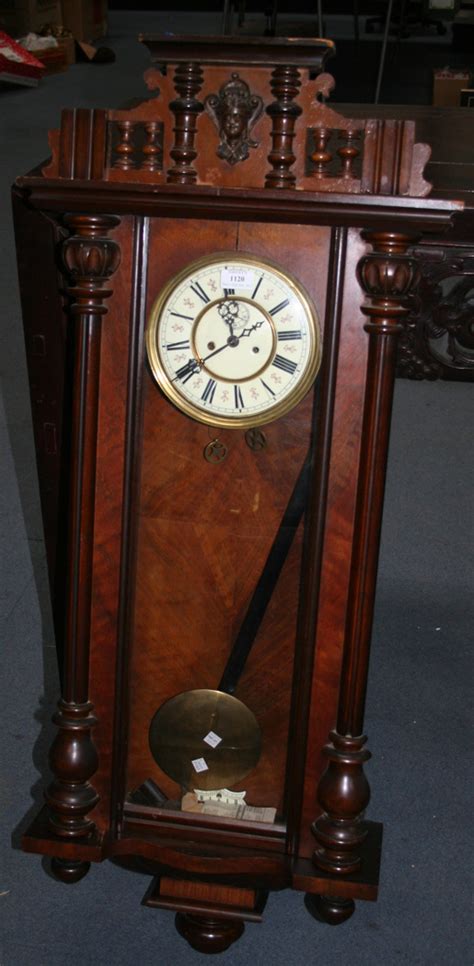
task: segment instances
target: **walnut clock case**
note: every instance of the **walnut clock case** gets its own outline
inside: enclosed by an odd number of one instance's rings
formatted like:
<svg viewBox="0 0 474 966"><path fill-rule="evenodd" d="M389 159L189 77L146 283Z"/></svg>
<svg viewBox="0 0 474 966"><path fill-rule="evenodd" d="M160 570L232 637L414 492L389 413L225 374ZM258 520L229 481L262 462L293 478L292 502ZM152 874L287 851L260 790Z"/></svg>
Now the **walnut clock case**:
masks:
<svg viewBox="0 0 474 966"><path fill-rule="evenodd" d="M220 952L241 935L245 921L260 921L268 892L289 887L305 892L308 911L336 925L352 915L355 899L376 899L382 826L363 817L371 794L363 766L369 760L363 718L396 348L419 272L412 248L424 234L448 232L459 203L430 199L422 171L430 149L415 142L413 122L345 119L326 104L333 78L320 72L333 49L329 41L146 38L155 65L145 74L151 97L130 111L64 110L60 130L51 134L52 161L18 181L13 192L21 285L51 589L63 672L46 805L24 837L24 849L51 856L56 877L71 884L107 857L154 876L144 903L177 911L177 929L199 951ZM29 272L34 256L43 298L30 302Z"/></svg>

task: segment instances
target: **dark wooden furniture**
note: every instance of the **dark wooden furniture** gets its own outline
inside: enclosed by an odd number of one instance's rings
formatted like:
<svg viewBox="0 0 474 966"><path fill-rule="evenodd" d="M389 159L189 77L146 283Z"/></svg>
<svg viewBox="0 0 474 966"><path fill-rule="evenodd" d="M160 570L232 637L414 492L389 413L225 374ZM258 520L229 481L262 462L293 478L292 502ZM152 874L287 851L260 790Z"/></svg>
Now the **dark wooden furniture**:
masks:
<svg viewBox="0 0 474 966"><path fill-rule="evenodd" d="M356 899L376 899L382 826L364 818L371 793L363 769L369 757L363 721L388 437L397 348L420 276L419 259L425 238L449 238L461 202L428 197L430 186L422 174L430 149L416 141L412 121L345 118L324 103L333 79L320 72L332 48L321 42L147 38L155 66L145 76L153 97L129 111L66 111L51 138L52 159L46 168L18 179L14 194L20 272L50 573L58 636L64 647L62 687L46 805L24 837L24 849L51 856L57 878L74 883L96 862L111 858L155 876L144 902L178 911L177 928L197 950L219 952L240 936L245 921L259 922L268 891L290 887L306 893L308 910L334 924L349 918ZM322 366L314 389L287 413L256 432L213 428L185 415L162 394L152 377L144 348L144 329L155 299L169 280L199 259L224 252L274 264L305 288L323 329ZM233 788L246 790L249 805L275 808L276 821L233 818L182 810L180 786L156 763L147 735L156 711L178 693L215 688L282 530L290 528L285 512L307 453L310 479L273 587L264 604L236 688L236 698L255 714L262 732L262 753L254 770ZM221 463L202 459L211 442L228 455ZM199 293L187 293L192 320L199 319ZM41 293L29 287L31 258L35 258ZM252 328L272 323L271 291L268 307ZM289 338L283 368L294 371Z"/></svg>
<svg viewBox="0 0 474 966"><path fill-rule="evenodd" d="M417 139L430 144L431 154L424 174L432 184L431 198L455 198L464 202L464 209L455 216L452 231L447 235L431 236L424 239L418 250L421 279L411 309L405 320L403 333L398 346L397 375L404 378L436 380L474 381L474 332L472 307L474 298L474 145L469 110L465 108L446 108L411 105L370 106L371 116L382 121L387 118L412 119L416 125ZM365 105L339 105L337 109L356 117L364 116L367 110Z"/></svg>

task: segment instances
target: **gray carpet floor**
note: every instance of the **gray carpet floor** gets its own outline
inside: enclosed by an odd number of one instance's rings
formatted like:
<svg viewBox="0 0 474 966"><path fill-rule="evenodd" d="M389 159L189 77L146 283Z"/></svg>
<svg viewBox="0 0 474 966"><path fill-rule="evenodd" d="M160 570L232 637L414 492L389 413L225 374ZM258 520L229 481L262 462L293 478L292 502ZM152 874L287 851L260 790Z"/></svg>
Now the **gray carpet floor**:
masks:
<svg viewBox="0 0 474 966"><path fill-rule="evenodd" d="M336 929L310 919L300 894L284 892L270 896L262 926L248 926L241 941L221 956L222 963L262 966L387 966L409 964L466 966L472 962L469 865L471 785L469 779L469 685L471 676L472 604L472 389L465 384L397 382L366 723L373 758L366 769L373 791L368 815L386 825L379 903L359 903L354 918ZM54 731L49 722L58 694L53 633L47 598L47 582L9 204L9 182L48 155L47 130L57 125L62 106L117 106L144 93L141 75L148 65L147 52L134 40L139 30L189 30L189 15L112 13L108 43L117 53L115 65L76 65L66 73L46 78L37 89L11 89L0 92L1 243L0 276L3 405L1 410L2 484L0 489L2 724L1 783L0 966L81 966L181 964L204 960L176 934L172 914L144 908L139 904L149 880L108 863L92 868L88 876L74 887L62 885L46 875L41 858L19 851L19 834L39 804L47 772L47 750ZM216 15L200 16L199 31L216 33Z"/></svg>

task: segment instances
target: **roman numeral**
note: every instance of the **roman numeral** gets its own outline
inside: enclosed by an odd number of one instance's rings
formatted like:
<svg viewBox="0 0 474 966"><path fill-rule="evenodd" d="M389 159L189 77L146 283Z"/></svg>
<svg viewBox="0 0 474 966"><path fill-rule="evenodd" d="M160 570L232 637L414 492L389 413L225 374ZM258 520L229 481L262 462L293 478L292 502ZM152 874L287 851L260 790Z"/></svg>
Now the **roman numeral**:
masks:
<svg viewBox="0 0 474 966"><path fill-rule="evenodd" d="M240 386L234 384L234 402L235 408L244 408L244 404L241 392Z"/></svg>
<svg viewBox="0 0 474 966"><path fill-rule="evenodd" d="M300 340L302 337L302 332L299 330L288 330L286 331L279 331L277 335L278 340L281 341Z"/></svg>
<svg viewBox="0 0 474 966"><path fill-rule="evenodd" d="M276 395L272 388L262 379L260 379L261 382L264 387L268 392L270 394L273 396L275 396Z"/></svg>
<svg viewBox="0 0 474 966"><path fill-rule="evenodd" d="M175 378L180 380L184 383L188 381L195 373L200 371L200 366L196 359L191 359L184 365L180 369L176 370Z"/></svg>
<svg viewBox="0 0 474 966"><path fill-rule="evenodd" d="M217 384L215 379L210 378L207 384L201 397L203 401L208 402L212 404Z"/></svg>
<svg viewBox="0 0 474 966"><path fill-rule="evenodd" d="M269 310L269 314L273 316L283 309L289 305L289 299L286 299L280 303Z"/></svg>
<svg viewBox="0 0 474 966"><path fill-rule="evenodd" d="M194 282L196 283L190 285L191 289L194 293L196 295L206 304L210 302L210 299L206 293L203 289L199 282Z"/></svg>
<svg viewBox="0 0 474 966"><path fill-rule="evenodd" d="M225 288L224 290L224 294L225 298L227 298L232 295L235 295L235 289L233 288Z"/></svg>
<svg viewBox="0 0 474 966"><path fill-rule="evenodd" d="M252 294L251 298L254 299L257 293L263 279L263 274L259 279L253 293Z"/></svg>
<svg viewBox="0 0 474 966"><path fill-rule="evenodd" d="M272 365L290 374L294 373L297 367L297 363L287 359L277 354L274 359Z"/></svg>
<svg viewBox="0 0 474 966"><path fill-rule="evenodd" d="M189 340L183 340L178 342L168 344L163 347L169 351L190 349L190 344Z"/></svg>
<svg viewBox="0 0 474 966"><path fill-rule="evenodd" d="M194 321L192 316L188 316L171 310L170 315L171 315L175 317L190 321Z"/></svg>

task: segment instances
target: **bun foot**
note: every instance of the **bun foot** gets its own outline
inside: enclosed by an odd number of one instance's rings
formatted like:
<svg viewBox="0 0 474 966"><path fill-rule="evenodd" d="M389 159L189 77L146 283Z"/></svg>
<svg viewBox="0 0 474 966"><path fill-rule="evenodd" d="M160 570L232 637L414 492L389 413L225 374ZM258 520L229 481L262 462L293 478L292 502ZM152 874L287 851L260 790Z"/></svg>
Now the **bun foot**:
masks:
<svg viewBox="0 0 474 966"><path fill-rule="evenodd" d="M210 954L223 952L244 933L244 923L238 920L215 919L183 913L177 913L175 920L177 930L195 950L204 953Z"/></svg>
<svg viewBox="0 0 474 966"><path fill-rule="evenodd" d="M337 925L344 922L351 917L355 909L355 904L353 899L348 899L336 896L306 894L305 899L305 903L306 907L312 916L320 921L333 925Z"/></svg>
<svg viewBox="0 0 474 966"><path fill-rule="evenodd" d="M90 868L90 863L85 861L57 858L53 858L51 862L51 871L55 878L62 882L69 884L73 884L79 881L86 875Z"/></svg>

